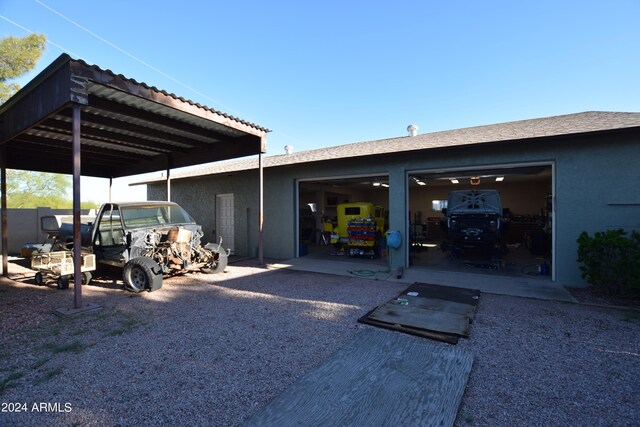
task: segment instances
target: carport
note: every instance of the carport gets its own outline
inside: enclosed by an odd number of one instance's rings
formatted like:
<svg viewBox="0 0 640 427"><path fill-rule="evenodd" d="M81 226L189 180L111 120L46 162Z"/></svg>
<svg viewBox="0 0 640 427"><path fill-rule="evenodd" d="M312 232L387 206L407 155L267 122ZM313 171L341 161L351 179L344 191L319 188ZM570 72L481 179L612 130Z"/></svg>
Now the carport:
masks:
<svg viewBox="0 0 640 427"><path fill-rule="evenodd" d="M0 108L0 160L3 275L8 275L8 257L6 209L6 168L73 175L74 245L74 283L80 283L81 246L80 233L80 175L111 179L131 175L166 170L168 199L170 199L170 169L201 164L257 154L259 159L259 257L262 264L263 191L262 154L266 152L266 139L267 129L159 89L63 54L4 104ZM82 308L82 286L74 286L74 309Z"/></svg>

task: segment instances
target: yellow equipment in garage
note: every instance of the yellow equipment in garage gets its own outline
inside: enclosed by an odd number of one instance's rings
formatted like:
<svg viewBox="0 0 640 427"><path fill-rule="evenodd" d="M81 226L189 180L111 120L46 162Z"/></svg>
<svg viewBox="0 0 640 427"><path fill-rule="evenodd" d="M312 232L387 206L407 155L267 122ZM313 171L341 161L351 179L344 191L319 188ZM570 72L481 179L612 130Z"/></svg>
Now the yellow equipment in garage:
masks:
<svg viewBox="0 0 640 427"><path fill-rule="evenodd" d="M384 234L385 228L385 211L383 207L369 202L356 202L352 203L337 204L337 225L334 229L331 235L331 243L349 247L349 255L359 255L374 256L377 242L380 237Z"/></svg>

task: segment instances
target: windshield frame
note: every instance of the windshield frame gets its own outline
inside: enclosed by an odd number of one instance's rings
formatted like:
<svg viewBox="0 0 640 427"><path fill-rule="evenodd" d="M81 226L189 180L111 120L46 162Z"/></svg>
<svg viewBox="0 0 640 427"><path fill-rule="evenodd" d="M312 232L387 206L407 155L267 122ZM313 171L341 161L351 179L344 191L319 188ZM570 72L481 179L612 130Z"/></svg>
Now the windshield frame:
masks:
<svg viewBox="0 0 640 427"><path fill-rule="evenodd" d="M145 228L162 228L174 225L189 224L195 224L193 218L180 206L176 204L151 203L147 205L120 206L120 215L124 228L128 229Z"/></svg>

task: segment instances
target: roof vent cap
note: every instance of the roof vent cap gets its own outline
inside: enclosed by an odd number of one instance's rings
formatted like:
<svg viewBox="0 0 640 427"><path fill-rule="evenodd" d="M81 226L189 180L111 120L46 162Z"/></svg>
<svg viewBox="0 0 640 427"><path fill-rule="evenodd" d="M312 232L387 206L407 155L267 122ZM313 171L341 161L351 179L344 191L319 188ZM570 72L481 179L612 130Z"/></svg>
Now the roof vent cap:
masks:
<svg viewBox="0 0 640 427"><path fill-rule="evenodd" d="M412 124L407 127L407 131L409 136L412 137L416 136L419 128L418 127L417 125L413 124Z"/></svg>
<svg viewBox="0 0 640 427"><path fill-rule="evenodd" d="M293 153L293 147L291 145L287 145L283 147L285 148L284 149L286 154L289 155Z"/></svg>

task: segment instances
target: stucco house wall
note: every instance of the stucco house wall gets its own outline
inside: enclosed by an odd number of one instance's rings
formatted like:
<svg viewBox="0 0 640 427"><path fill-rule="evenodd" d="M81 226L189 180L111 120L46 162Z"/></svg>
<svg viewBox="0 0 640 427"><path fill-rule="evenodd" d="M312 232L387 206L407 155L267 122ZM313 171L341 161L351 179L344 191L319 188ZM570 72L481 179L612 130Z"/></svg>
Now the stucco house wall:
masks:
<svg viewBox="0 0 640 427"><path fill-rule="evenodd" d="M202 225L204 235L202 243L213 242L218 242L216 219L216 195L234 193L234 233L235 253L244 256L255 256L257 252L258 229L257 231L259 198L258 191L258 174L256 170L218 176L208 176L186 179L176 179L171 181L171 199L185 208L198 224ZM166 183L147 185L147 200L167 200Z"/></svg>
<svg viewBox="0 0 640 427"><path fill-rule="evenodd" d="M501 142L451 148L444 148L333 160L304 164L265 168L264 250L267 257L290 258L296 255L295 195L298 180L359 175L389 175L389 197L390 228L401 231L404 236L407 225L408 196L406 182L408 173L413 171L468 167L475 168L496 165L540 163L552 165L555 172L554 184L556 221L555 262L557 283L567 286L584 286L576 259L577 238L582 231L592 232L611 228L640 229L640 154L640 139L635 131L545 139ZM172 180L172 199L185 207L209 231L215 229L215 194L233 193L235 197L236 229L236 254L254 255L257 247L258 178L256 170L225 174ZM166 192L163 182L148 185L149 198L166 198ZM405 264L407 247L405 243L393 254L394 268Z"/></svg>

